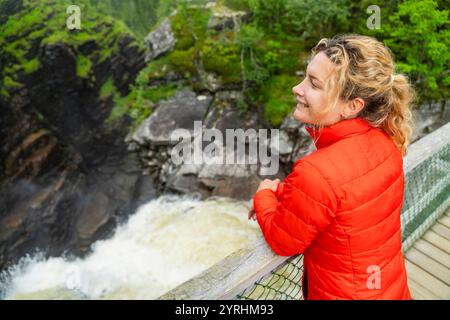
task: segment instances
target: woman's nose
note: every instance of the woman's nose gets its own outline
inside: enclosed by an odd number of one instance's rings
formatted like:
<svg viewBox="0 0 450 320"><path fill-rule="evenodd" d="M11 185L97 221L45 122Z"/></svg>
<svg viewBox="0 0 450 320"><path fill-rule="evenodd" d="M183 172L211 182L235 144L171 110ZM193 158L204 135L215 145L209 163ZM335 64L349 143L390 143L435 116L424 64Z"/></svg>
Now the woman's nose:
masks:
<svg viewBox="0 0 450 320"><path fill-rule="evenodd" d="M298 95L303 96L304 94L304 92L302 88L301 87L301 83L299 83L299 84L295 86L292 89L292 93L293 91L294 95Z"/></svg>

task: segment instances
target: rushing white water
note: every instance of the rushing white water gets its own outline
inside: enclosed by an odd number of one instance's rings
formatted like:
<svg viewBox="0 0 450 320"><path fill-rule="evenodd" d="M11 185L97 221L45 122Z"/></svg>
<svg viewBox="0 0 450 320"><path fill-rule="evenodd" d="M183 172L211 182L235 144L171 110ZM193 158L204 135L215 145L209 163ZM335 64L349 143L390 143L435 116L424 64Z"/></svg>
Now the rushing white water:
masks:
<svg viewBox="0 0 450 320"><path fill-rule="evenodd" d="M140 207L136 213L124 224L119 226L111 238L93 244L92 253L83 259L69 259L65 257L56 257L44 259L39 255L25 259L2 275L3 289L3 297L7 299L151 299L157 297L199 273L233 252L255 241L260 232L256 221L247 219L247 203L218 198L202 201L186 197L172 196L162 196Z"/></svg>

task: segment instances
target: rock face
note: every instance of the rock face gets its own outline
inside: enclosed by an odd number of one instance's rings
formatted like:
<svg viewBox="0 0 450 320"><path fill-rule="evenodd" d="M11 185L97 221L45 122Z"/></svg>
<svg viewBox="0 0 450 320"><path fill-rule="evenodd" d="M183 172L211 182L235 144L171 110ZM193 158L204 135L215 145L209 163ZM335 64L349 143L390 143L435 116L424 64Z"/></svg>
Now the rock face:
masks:
<svg viewBox="0 0 450 320"><path fill-rule="evenodd" d="M168 18L165 18L158 28L147 35L145 39L145 43L148 49L145 60L149 61L156 58L173 49L176 43L176 40L172 31L170 22Z"/></svg>
<svg viewBox="0 0 450 320"><path fill-rule="evenodd" d="M79 77L76 72L76 53L88 54L98 46L93 40L75 48L63 43L59 43L37 46L29 54L39 58L40 66L37 71L20 79L23 86L9 91L9 98L2 96L0 100L0 179L0 271L15 263L19 258L38 249L42 249L49 255L59 255L66 252L82 255L89 252L90 243L105 237L141 203L154 197L155 191L149 178L141 174L139 163L135 155L129 153L123 140L128 131L130 121L125 118L110 126L106 121L114 104L112 99L99 99L99 88L111 76L118 91L126 93L136 74L145 65L143 49L128 45L132 38L125 36L120 42L120 50L101 62L93 62L91 79Z"/></svg>
<svg viewBox="0 0 450 320"><path fill-rule="evenodd" d="M441 103L432 103L423 105L418 109L413 109L413 117L415 120L415 125L411 139L411 143L419 139L437 129L441 126L446 124L446 123L450 122L450 102L447 102L447 104L443 106Z"/></svg>
<svg viewBox="0 0 450 320"><path fill-rule="evenodd" d="M207 28L214 29L220 31L226 28L239 28L239 25L242 23L248 22L251 16L251 12L239 11L234 11L222 5L216 4L211 5L212 10L212 14L208 22Z"/></svg>
<svg viewBox="0 0 450 320"><path fill-rule="evenodd" d="M286 119L280 131L271 136L268 132L265 145L260 145L258 129L263 129L258 114L240 113L236 102L243 98L240 91L220 91L212 95L197 95L190 89L179 90L171 99L159 103L155 112L143 122L136 132L127 138L131 148L138 154L145 172L153 177L156 188L161 192L165 191L196 195L202 198L213 196L225 196L240 199L249 199L254 193L260 181L265 178L285 177L287 170L300 156L312 151L311 142L306 131L301 124L292 119ZM280 156L274 157L279 169L269 175L264 174L269 170L259 161L253 162L249 161L250 143L260 148L271 144L271 138L280 142L271 149ZM234 139L240 130L244 144L245 160L238 163L237 158L237 139L230 152L227 148L230 144L227 133ZM190 160L194 159L196 141L199 141L201 160L195 161L177 160L178 150L188 151L191 156ZM214 129L214 137L220 137L221 142L205 136L206 132L213 133L210 129ZM211 149L217 141L217 154L206 152L208 145ZM178 130L177 140L170 137ZM253 129L255 136L251 135Z"/></svg>

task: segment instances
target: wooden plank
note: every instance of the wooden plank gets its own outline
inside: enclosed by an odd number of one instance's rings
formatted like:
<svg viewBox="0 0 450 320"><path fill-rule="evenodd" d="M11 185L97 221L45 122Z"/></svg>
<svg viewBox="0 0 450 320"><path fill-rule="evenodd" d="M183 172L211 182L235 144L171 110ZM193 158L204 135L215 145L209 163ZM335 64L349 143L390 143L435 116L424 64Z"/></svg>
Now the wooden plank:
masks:
<svg viewBox="0 0 450 320"><path fill-rule="evenodd" d="M439 279L447 285L450 286L450 270L445 266L437 262L421 252L414 248L412 248L405 254L406 258L418 266L422 269L428 272L434 276Z"/></svg>
<svg viewBox="0 0 450 320"><path fill-rule="evenodd" d="M439 262L445 266L450 266L450 254L449 254L433 245L425 240L421 239L418 239L414 244L414 248L415 248L435 260Z"/></svg>
<svg viewBox="0 0 450 320"><path fill-rule="evenodd" d="M423 287L432 292L440 299L450 299L450 287L441 281L411 262L407 259L405 259L405 265L407 270L408 278L409 278L418 283Z"/></svg>
<svg viewBox="0 0 450 320"><path fill-rule="evenodd" d="M450 228L450 216L445 215L438 219L438 222L444 225L448 228Z"/></svg>
<svg viewBox="0 0 450 320"><path fill-rule="evenodd" d="M449 228L442 224L438 222L439 223L434 224L431 229L436 233L440 235L450 241L450 228Z"/></svg>
<svg viewBox="0 0 450 320"><path fill-rule="evenodd" d="M450 254L450 241L437 234L432 231L428 231L423 235L423 239L424 239L431 243L435 246L439 248L449 254Z"/></svg>
<svg viewBox="0 0 450 320"><path fill-rule="evenodd" d="M435 300L440 298L427 289L413 280L412 279L408 279L408 287L409 287L412 299L417 300Z"/></svg>

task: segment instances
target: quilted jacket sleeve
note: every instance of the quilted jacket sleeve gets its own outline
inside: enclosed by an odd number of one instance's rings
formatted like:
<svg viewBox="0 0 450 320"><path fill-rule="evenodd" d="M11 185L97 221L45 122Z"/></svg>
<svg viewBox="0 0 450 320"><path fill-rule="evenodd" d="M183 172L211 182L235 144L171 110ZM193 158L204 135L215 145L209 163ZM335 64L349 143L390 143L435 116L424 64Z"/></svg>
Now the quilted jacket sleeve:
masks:
<svg viewBox="0 0 450 320"><path fill-rule="evenodd" d="M306 161L300 159L294 166L293 170L279 186L275 193L269 189L260 190L254 196L253 201L256 217L266 241L275 253L282 256L289 256L302 253L317 236L332 222L337 206L336 196L328 183L313 165Z"/></svg>

